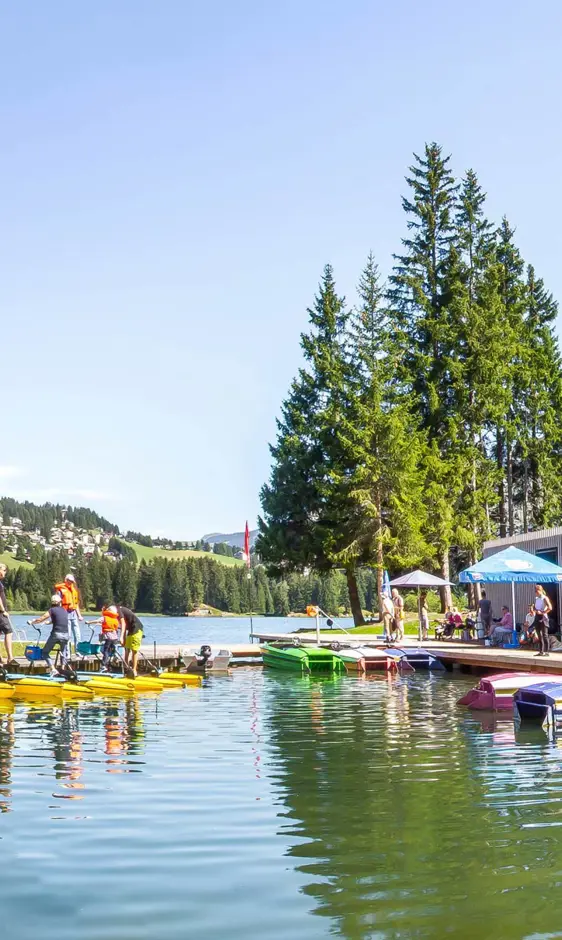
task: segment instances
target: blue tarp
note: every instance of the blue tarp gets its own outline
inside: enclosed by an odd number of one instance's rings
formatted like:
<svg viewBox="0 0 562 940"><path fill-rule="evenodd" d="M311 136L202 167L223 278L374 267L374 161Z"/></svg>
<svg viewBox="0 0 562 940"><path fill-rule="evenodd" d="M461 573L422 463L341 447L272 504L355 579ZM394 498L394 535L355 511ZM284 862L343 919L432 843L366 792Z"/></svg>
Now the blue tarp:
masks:
<svg viewBox="0 0 562 940"><path fill-rule="evenodd" d="M504 583L545 583L562 582L562 568L542 558L511 546L482 560L460 572L459 579L461 583L497 582Z"/></svg>

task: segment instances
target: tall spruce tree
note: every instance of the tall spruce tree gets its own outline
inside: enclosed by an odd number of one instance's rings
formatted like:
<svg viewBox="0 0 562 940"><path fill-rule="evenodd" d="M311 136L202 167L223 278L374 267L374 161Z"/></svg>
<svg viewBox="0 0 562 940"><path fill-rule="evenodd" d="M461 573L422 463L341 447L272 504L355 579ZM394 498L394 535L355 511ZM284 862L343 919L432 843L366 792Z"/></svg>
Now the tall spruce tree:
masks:
<svg viewBox="0 0 562 940"><path fill-rule="evenodd" d="M525 287L523 279L524 262L514 241L514 230L504 216L497 232L496 258L500 272L500 320L503 332L503 383L507 393L504 415L497 420L495 436L495 450L498 484L497 514L500 537L515 534L514 465L514 456L517 449L521 429L519 406L526 380L525 373L525 342L524 327L525 305Z"/></svg>
<svg viewBox="0 0 562 940"><path fill-rule="evenodd" d="M562 408L562 365L558 342L554 329L558 308L556 301L546 289L543 280L537 277L534 268L529 264L526 274L524 310L522 367L520 373L517 406L520 430L514 475L515 502L520 512L523 531L551 525L562 517L562 432L559 419Z"/></svg>
<svg viewBox="0 0 562 940"><path fill-rule="evenodd" d="M339 516L344 522L333 535L331 550L333 560L344 566L374 565L377 570L379 599L382 592L383 571L386 566L399 567L418 562L429 552L422 536L423 516L423 472L421 467L424 442L411 411L409 399L404 399L395 369L397 352L383 300L384 294L377 266L371 253L358 284L359 304L350 322L350 376L347 387L347 406L334 430L341 455L333 474Z"/></svg>
<svg viewBox="0 0 562 940"><path fill-rule="evenodd" d="M270 482L263 487L261 496L264 518L259 520L260 532L256 548L273 573L281 576L288 571L310 568L326 572L334 566L340 532L346 521L339 512L342 504L338 492L342 455L336 430L345 413L349 366L346 354L348 312L343 298L337 295L332 268L326 265L313 307L308 312L311 331L300 338L306 365L293 382L289 396L283 404L276 445L271 448L273 464ZM356 624L364 620L358 597L355 561L351 557L345 567L353 614Z"/></svg>
<svg viewBox="0 0 562 940"><path fill-rule="evenodd" d="M426 488L433 493L437 513L432 520L442 576L449 581L449 551L452 535L448 508L456 506L462 486L456 450L459 416L456 406L456 389L453 377L456 365L458 339L448 305L451 288L451 249L455 235L454 220L458 188L450 169L450 157L444 157L439 144L426 144L423 156L414 155L415 161L406 180L411 193L401 201L407 216L408 237L403 239L404 254L395 256L395 265L390 281L389 299L394 313L394 321L403 344L402 357L405 381L411 386L413 409L421 415L423 429L427 432L431 456L427 464ZM450 603L450 590L442 591L442 605Z"/></svg>

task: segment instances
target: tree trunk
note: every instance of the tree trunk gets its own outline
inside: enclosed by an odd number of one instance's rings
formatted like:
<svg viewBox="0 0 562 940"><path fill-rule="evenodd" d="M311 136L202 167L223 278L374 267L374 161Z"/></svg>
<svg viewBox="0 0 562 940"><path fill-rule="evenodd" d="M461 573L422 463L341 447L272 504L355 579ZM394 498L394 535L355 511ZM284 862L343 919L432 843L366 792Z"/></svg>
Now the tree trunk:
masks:
<svg viewBox="0 0 562 940"><path fill-rule="evenodd" d="M360 602L356 577L355 570L352 566L351 567L346 568L346 574L351 610L353 617L355 626L359 626L364 624L364 618Z"/></svg>
<svg viewBox="0 0 562 940"><path fill-rule="evenodd" d="M504 439L501 431L498 427L496 434L496 463L500 476L498 487L499 532L501 538L506 537L507 531L505 496L504 461Z"/></svg>
<svg viewBox="0 0 562 940"><path fill-rule="evenodd" d="M384 561L382 538L379 536L377 540L377 547L376 551L377 561L377 590L378 600L379 622L382 622L382 595L383 591Z"/></svg>
<svg viewBox="0 0 562 940"><path fill-rule="evenodd" d="M527 501L528 477L528 456L526 455L524 459L524 480L523 503L523 529L524 533L528 533L528 505Z"/></svg>
<svg viewBox="0 0 562 940"><path fill-rule="evenodd" d="M440 592L442 613L446 612L447 607L452 606L452 600L451 589L448 585L440 588ZM450 580L450 571L448 550L444 550L441 554L441 577L445 580Z"/></svg>
<svg viewBox="0 0 562 940"><path fill-rule="evenodd" d="M506 460L507 482L507 493L509 536L513 536L515 532L514 503L513 496L513 461L511 440L507 437L506 444Z"/></svg>

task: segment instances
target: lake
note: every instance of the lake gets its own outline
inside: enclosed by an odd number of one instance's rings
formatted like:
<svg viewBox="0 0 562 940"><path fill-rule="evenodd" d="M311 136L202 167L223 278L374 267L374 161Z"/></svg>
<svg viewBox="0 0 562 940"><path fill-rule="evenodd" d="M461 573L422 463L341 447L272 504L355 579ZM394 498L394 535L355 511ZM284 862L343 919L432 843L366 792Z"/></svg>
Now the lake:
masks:
<svg viewBox="0 0 562 940"><path fill-rule="evenodd" d="M291 632L302 628L315 629L315 618L300 618L254 617L252 622L249 617L165 617L142 615L145 632L145 643L155 642L165 644L178 643L178 645L223 644L247 643L253 627L269 633ZM29 638L37 635L32 627L26 626L27 616L13 614L12 619L15 629L25 629ZM353 626L353 620L349 618L338 618L337 624L347 629ZM81 625L83 639L87 638L89 629L85 625ZM43 627L43 639L47 636L49 628ZM321 624L325 628L325 620Z"/></svg>
<svg viewBox="0 0 562 940"><path fill-rule="evenodd" d="M312 680L252 667L237 667L230 676L210 678L204 686L126 700L97 700L63 707L20 704L0 710L0 834L3 936L8 940L226 940L314 940L318 938L542 938L562 935L557 893L562 879L562 752L540 731L515 733L512 718L476 717L454 704L475 679L447 674Z"/></svg>

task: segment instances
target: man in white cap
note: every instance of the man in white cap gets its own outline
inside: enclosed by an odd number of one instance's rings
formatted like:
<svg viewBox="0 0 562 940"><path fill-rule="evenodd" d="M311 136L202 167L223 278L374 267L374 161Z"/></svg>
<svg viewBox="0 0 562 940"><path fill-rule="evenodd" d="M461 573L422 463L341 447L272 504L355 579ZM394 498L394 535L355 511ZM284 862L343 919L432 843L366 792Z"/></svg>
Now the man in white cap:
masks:
<svg viewBox="0 0 562 940"><path fill-rule="evenodd" d="M72 641L75 649L81 638L79 623L83 618L80 609L80 599L75 577L71 572L65 576L65 581L55 585L55 591L60 594L62 607L68 612L69 630L69 642L68 647L69 651Z"/></svg>

